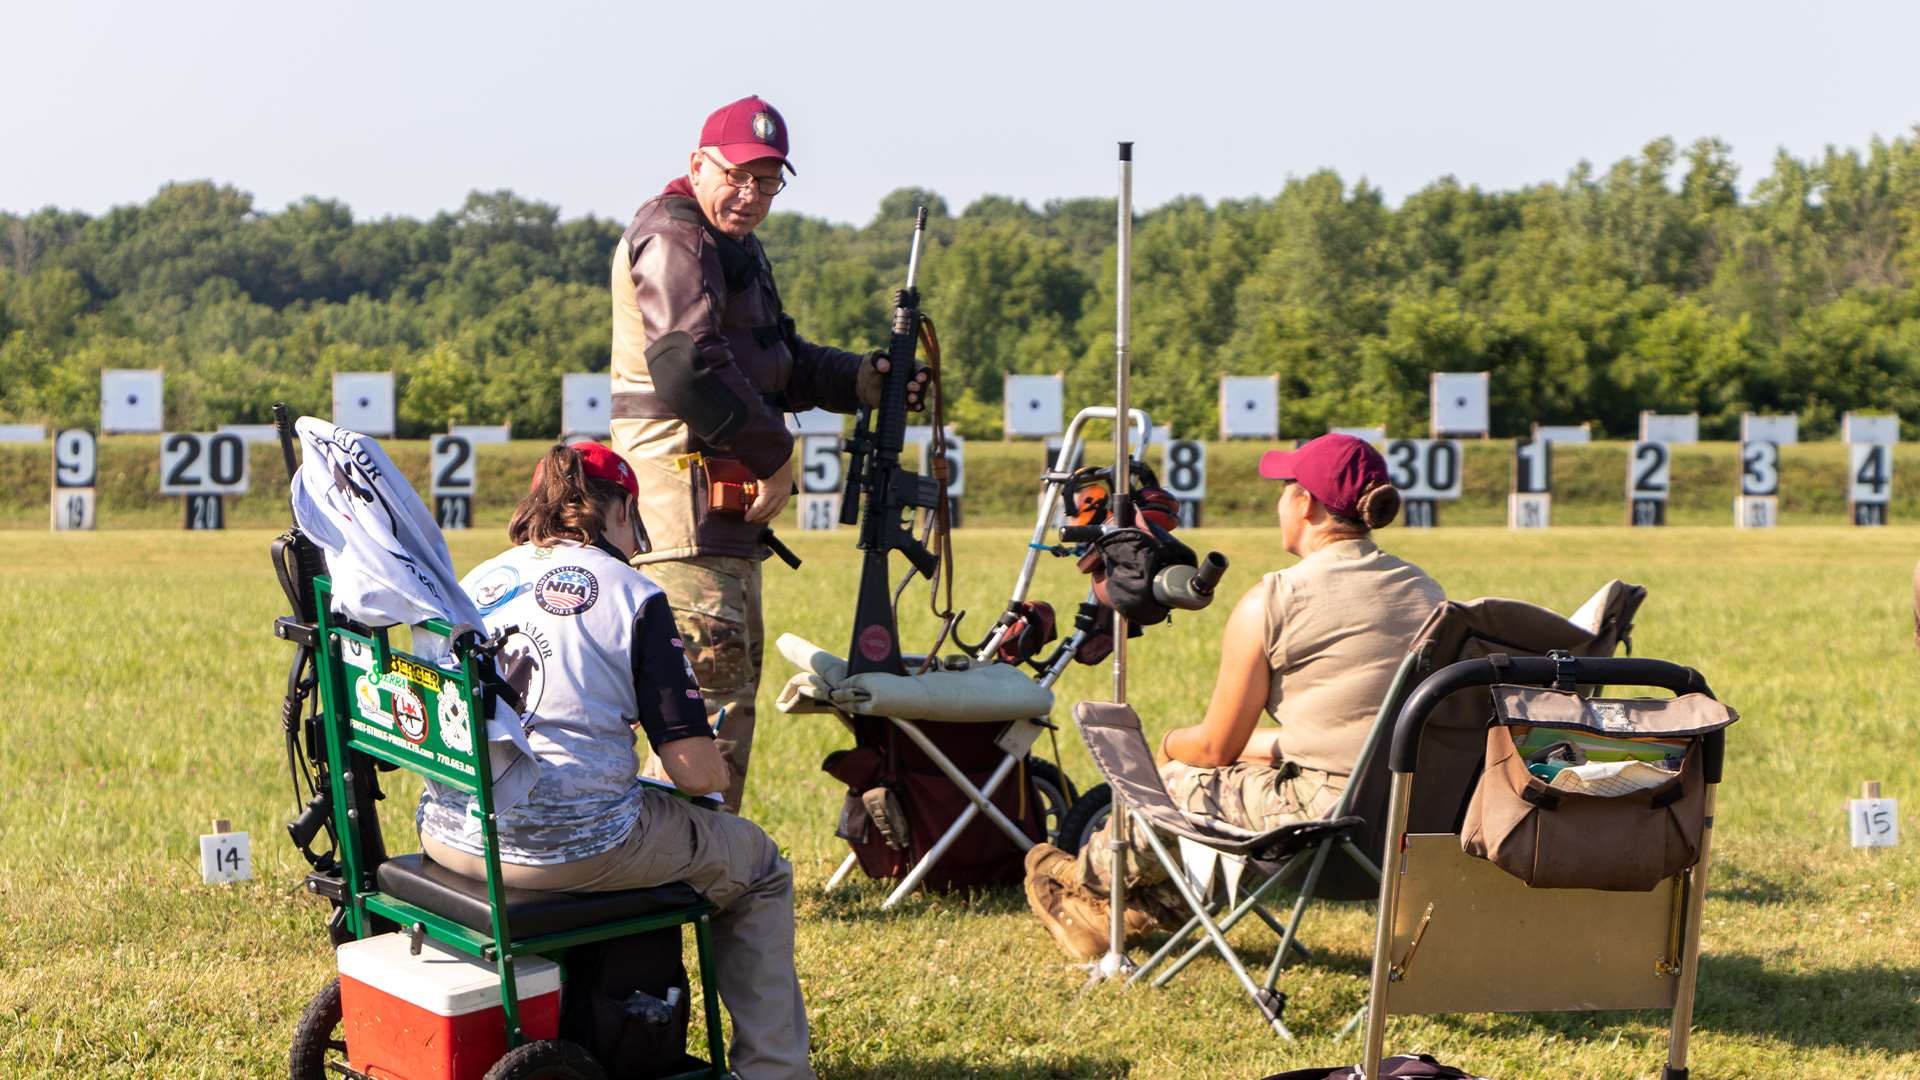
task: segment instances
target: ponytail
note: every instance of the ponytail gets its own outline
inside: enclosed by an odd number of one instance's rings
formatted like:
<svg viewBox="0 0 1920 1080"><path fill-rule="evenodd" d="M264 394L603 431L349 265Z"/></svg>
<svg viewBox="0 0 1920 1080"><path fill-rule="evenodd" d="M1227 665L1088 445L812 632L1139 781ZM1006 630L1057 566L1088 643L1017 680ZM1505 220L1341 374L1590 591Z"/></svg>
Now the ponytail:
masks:
<svg viewBox="0 0 1920 1080"><path fill-rule="evenodd" d="M590 544L604 532L603 503L624 500L627 491L618 484L587 476L580 455L567 445L554 445L536 466L530 492L518 503L507 528L510 541L517 545L529 543L545 547L559 540L570 540Z"/></svg>

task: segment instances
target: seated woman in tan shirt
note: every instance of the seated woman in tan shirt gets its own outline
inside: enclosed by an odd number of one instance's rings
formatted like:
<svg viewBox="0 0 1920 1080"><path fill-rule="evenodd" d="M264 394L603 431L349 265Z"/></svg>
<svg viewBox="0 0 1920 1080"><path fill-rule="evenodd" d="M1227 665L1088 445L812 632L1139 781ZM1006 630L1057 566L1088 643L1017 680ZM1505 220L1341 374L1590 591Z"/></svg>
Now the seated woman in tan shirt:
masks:
<svg viewBox="0 0 1920 1080"><path fill-rule="evenodd" d="M1370 534L1395 519L1401 502L1380 454L1369 444L1347 435L1328 434L1294 451L1269 451L1259 462L1262 477L1285 481L1277 506L1280 541L1300 562L1265 576L1238 601L1223 632L1219 674L1203 721L1169 731L1161 741L1162 774L1170 795L1186 809L1256 831L1322 816L1339 800L1387 688L1416 633L1445 593L1421 568L1379 549ZM1084 845L1077 858L1045 843L1028 853L1027 897L1033 909L1066 952L1089 959L1107 951L1109 849L1105 833ZM1129 900L1129 933L1146 929L1169 898L1163 871L1142 837L1135 835L1128 864ZM1263 712L1277 725L1260 727Z"/></svg>

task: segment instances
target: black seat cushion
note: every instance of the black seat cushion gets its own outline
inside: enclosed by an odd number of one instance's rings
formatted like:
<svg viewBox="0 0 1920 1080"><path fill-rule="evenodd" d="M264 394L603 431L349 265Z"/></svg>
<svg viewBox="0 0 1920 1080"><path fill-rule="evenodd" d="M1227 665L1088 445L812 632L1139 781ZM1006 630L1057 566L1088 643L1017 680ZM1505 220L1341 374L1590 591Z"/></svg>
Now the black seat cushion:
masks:
<svg viewBox="0 0 1920 1080"><path fill-rule="evenodd" d="M705 903L699 892L683 882L648 888L614 892L559 892L507 888L503 890L508 931L517 940L576 930L693 907ZM484 934L492 933L486 882L455 873L418 853L390 858L379 866L375 878L380 891Z"/></svg>

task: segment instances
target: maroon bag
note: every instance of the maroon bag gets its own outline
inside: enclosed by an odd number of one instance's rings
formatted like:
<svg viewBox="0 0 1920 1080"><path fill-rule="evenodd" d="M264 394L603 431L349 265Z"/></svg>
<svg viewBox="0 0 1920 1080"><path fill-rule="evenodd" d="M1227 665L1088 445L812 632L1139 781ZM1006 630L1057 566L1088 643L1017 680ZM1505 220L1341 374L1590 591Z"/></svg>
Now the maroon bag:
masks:
<svg viewBox="0 0 1920 1080"><path fill-rule="evenodd" d="M837 833L848 841L862 869L871 878L902 879L970 804L969 798L910 740L903 737L883 718L854 716L856 747L828 755L822 769L848 786ZM1023 854L995 824L977 815L929 873L924 885L940 891L1015 883L1023 879ZM976 786L982 785L1005 755L995 743L1000 724L921 722L916 724ZM991 801L1035 842L1045 839L1037 796L1023 767L997 789ZM893 847L871 817L862 798L881 787L890 791L906 818L909 833L906 848Z"/></svg>

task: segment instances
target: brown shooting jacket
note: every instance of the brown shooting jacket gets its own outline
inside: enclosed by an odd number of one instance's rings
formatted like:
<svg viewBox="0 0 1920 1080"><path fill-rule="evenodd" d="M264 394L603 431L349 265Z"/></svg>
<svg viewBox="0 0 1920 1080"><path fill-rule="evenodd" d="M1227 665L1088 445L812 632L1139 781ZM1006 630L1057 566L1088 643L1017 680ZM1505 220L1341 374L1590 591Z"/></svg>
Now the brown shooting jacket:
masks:
<svg viewBox="0 0 1920 1080"><path fill-rule="evenodd" d="M703 555L765 557L757 538L761 528L736 513L708 512L707 460L733 458L762 478L770 476L791 458L792 444L782 413L819 407L846 413L858 408L857 381L863 355L806 342L783 312L770 265L757 238L736 241L711 229L682 177L640 207L614 252L611 266L613 445L635 470L639 483L639 510L653 546L634 563ZM706 445L655 392L645 352L657 337L673 330L690 334L702 361L743 398L761 406L722 446Z"/></svg>

